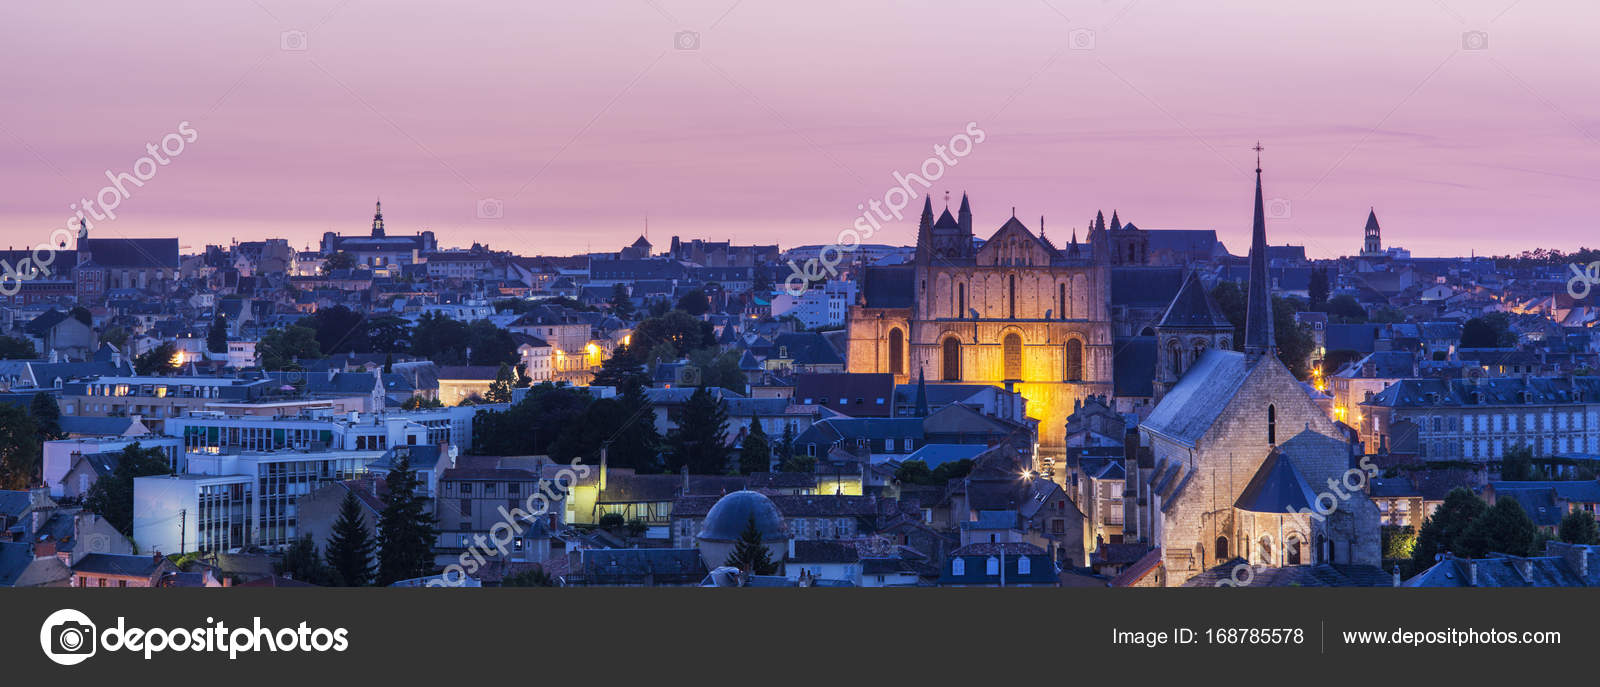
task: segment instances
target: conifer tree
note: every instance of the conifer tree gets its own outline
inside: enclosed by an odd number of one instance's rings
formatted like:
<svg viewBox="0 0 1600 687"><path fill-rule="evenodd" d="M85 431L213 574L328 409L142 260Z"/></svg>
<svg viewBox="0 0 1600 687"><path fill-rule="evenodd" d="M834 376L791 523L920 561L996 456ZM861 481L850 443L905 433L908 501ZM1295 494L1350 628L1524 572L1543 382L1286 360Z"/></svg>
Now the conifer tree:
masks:
<svg viewBox="0 0 1600 687"><path fill-rule="evenodd" d="M335 523L325 553L326 563L333 571L339 584L343 586L365 586L371 583L373 574L372 558L376 545L366 527L360 503L354 492L346 492L338 518Z"/></svg>
<svg viewBox="0 0 1600 687"><path fill-rule="evenodd" d="M770 551L762 540L762 534L756 524L754 516L751 516L745 529L736 542L725 565L737 568L755 575L775 575L778 570L778 564L771 560Z"/></svg>
<svg viewBox="0 0 1600 687"><path fill-rule="evenodd" d="M383 499L385 506L379 521L379 584L386 586L395 582L429 574L433 568L432 546L437 534L434 518L426 512L424 501L415 494L418 484L416 474L405 458L399 458L386 478L388 492Z"/></svg>

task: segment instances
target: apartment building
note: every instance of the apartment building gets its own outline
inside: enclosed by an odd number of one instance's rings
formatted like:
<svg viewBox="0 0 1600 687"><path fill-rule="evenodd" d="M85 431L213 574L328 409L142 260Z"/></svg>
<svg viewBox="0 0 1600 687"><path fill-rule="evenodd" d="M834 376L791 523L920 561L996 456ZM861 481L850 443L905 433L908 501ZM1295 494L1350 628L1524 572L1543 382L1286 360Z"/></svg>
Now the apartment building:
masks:
<svg viewBox="0 0 1600 687"><path fill-rule="evenodd" d="M1360 405L1378 443L1392 453L1413 454L1428 460L1488 461L1501 459L1507 450L1520 444L1530 447L1536 456L1600 452L1600 377L1578 376L1552 377L1523 376L1502 378L1438 379L1408 379L1398 381Z"/></svg>

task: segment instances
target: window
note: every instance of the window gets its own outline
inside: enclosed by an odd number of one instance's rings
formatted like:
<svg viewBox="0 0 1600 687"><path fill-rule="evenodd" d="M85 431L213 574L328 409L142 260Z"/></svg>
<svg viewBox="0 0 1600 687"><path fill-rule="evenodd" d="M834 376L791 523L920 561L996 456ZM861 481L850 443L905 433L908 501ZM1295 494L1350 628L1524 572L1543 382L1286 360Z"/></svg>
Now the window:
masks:
<svg viewBox="0 0 1600 687"><path fill-rule="evenodd" d="M1017 560L1017 571L1019 575L1026 575L1031 573L1031 561L1029 557L1025 556L1020 556Z"/></svg>
<svg viewBox="0 0 1600 687"><path fill-rule="evenodd" d="M898 328L891 328L889 335L889 349L888 353L889 365L889 372L896 375L904 374L904 333Z"/></svg>
<svg viewBox="0 0 1600 687"><path fill-rule="evenodd" d="M1065 347L1064 358L1065 371L1064 376L1066 381L1080 381L1083 377L1083 346L1081 340L1074 338L1068 340Z"/></svg>
<svg viewBox="0 0 1600 687"><path fill-rule="evenodd" d="M1011 320L1016 318L1016 282L1015 275L1010 275L1008 282L1008 316Z"/></svg>
<svg viewBox="0 0 1600 687"><path fill-rule="evenodd" d="M999 560L995 557L991 556L986 561L986 574L992 576L999 575Z"/></svg>
<svg viewBox="0 0 1600 687"><path fill-rule="evenodd" d="M957 300L958 309L956 315L956 319L962 319L967 317L967 311L965 295L965 284L957 284L958 297Z"/></svg>
<svg viewBox="0 0 1600 687"><path fill-rule="evenodd" d="M1215 541L1215 557L1217 562L1226 561L1229 557L1228 541L1226 537L1217 537Z"/></svg>
<svg viewBox="0 0 1600 687"><path fill-rule="evenodd" d="M942 376L945 381L961 381L960 341L954 337L948 337L942 343Z"/></svg>
<svg viewBox="0 0 1600 687"><path fill-rule="evenodd" d="M964 558L956 557L952 559L952 576L959 577L966 575Z"/></svg>
<svg viewBox="0 0 1600 687"><path fill-rule="evenodd" d="M1276 416L1275 405L1269 405L1267 412L1267 443L1270 445L1276 445Z"/></svg>
<svg viewBox="0 0 1600 687"><path fill-rule="evenodd" d="M1058 315L1059 319L1067 319L1066 285L1062 283L1058 285Z"/></svg>
<svg viewBox="0 0 1600 687"><path fill-rule="evenodd" d="M1285 549L1285 565L1301 565L1300 539L1295 535L1288 535L1285 539L1284 543Z"/></svg>
<svg viewBox="0 0 1600 687"><path fill-rule="evenodd" d="M1004 378L1008 380L1022 380L1022 342L1020 336L1014 332L1006 335L1003 340Z"/></svg>

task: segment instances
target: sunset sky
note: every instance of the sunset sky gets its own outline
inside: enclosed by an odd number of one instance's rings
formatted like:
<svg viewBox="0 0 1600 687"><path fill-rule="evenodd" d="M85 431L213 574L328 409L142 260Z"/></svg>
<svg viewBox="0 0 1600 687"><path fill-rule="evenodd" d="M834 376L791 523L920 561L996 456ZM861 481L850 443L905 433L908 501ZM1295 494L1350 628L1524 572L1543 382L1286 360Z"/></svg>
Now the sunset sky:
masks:
<svg viewBox="0 0 1600 687"><path fill-rule="evenodd" d="M283 236L302 248L326 231L366 232L375 198L382 196L390 234L432 229L446 246L482 242L528 255L618 249L648 227L658 247L673 234L747 243L828 243L858 215L857 205L886 191L972 121L988 134L932 191L970 192L980 235L995 231L1012 211L1060 243L1101 209L1147 228L1213 228L1236 255L1247 249L1255 140L1264 145L1265 194L1289 210L1269 226L1270 242L1304 244L1316 258L1355 253L1369 205L1376 208L1387 243L1427 256L1594 246L1600 175L1600 4L1504 0L1311 2L1134 0L922 1L619 0L587 2L359 0L13 0L0 5L0 231L11 246L36 245L117 174L186 121L198 137L95 229L98 236L179 236L186 247ZM910 244L916 229L910 220L887 227L874 241ZM504 217L479 219L483 199L499 199ZM698 50L677 49L683 31L698 32Z"/></svg>

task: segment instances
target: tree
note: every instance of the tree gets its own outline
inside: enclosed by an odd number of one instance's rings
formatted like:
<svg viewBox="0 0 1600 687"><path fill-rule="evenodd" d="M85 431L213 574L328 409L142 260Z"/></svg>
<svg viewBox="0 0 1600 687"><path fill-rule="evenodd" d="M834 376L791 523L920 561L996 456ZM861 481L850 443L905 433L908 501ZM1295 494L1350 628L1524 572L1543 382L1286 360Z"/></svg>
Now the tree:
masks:
<svg viewBox="0 0 1600 687"><path fill-rule="evenodd" d="M581 419L593 399L586 391L544 383L531 387L522 401L502 411L487 411L476 413L473 418L473 452L480 455L547 455L571 457L572 453L556 454L557 440L563 438L562 447L575 446L574 440L563 436L583 424Z"/></svg>
<svg viewBox="0 0 1600 687"><path fill-rule="evenodd" d="M226 316L219 312L213 319L207 334L207 350L212 353L226 353L228 336Z"/></svg>
<svg viewBox="0 0 1600 687"><path fill-rule="evenodd" d="M103 475L93 484L85 498L84 505L87 510L100 514L110 524L123 534L131 536L133 521L134 481L139 477L170 474L172 467L168 457L159 447L143 448L136 442L122 449L111 475Z"/></svg>
<svg viewBox="0 0 1600 687"><path fill-rule="evenodd" d="M41 451L38 426L32 417L19 407L8 404L0 404L0 489L11 490L24 490L33 484L38 472Z"/></svg>
<svg viewBox="0 0 1600 687"><path fill-rule="evenodd" d="M933 469L933 485L944 486L951 480L967 476L971 471L974 464L973 459L962 459L954 461L946 461Z"/></svg>
<svg viewBox="0 0 1600 687"><path fill-rule="evenodd" d="M177 372L178 366L175 360L179 355L176 347L172 342L164 342L148 352L136 358L134 362L134 367L137 374L142 375L169 375Z"/></svg>
<svg viewBox="0 0 1600 687"><path fill-rule="evenodd" d="M1558 526L1558 537L1560 541L1572 544L1589 545L1600 544L1600 525L1597 525L1595 514L1589 511L1581 510L1573 510L1563 517Z"/></svg>
<svg viewBox="0 0 1600 687"><path fill-rule="evenodd" d="M597 526L603 530L614 531L622 529L626 526L626 518L620 513L604 513L597 521Z"/></svg>
<svg viewBox="0 0 1600 687"><path fill-rule="evenodd" d="M762 534L755 521L754 516L750 516L746 527L741 534L724 565L737 568L755 575L775 575L779 565L771 559L771 553L762 539Z"/></svg>
<svg viewBox="0 0 1600 687"><path fill-rule="evenodd" d="M314 314L300 319L296 324L314 330L319 350L326 355L354 352L365 353L371 350L366 323L366 313L354 311L343 305L337 305L332 307L318 309Z"/></svg>
<svg viewBox="0 0 1600 687"><path fill-rule="evenodd" d="M375 543L367 528L360 501L353 491L347 491L327 545L325 556L327 565L334 573L336 582L342 586L352 587L365 586L371 583L373 575L373 559Z"/></svg>
<svg viewBox="0 0 1600 687"><path fill-rule="evenodd" d="M717 348L707 347L690 353L689 361L700 370L700 386L719 387L737 390L743 390L745 386L745 376L739 365L740 355L734 351L719 352Z"/></svg>
<svg viewBox="0 0 1600 687"><path fill-rule="evenodd" d="M769 439L761 425L759 417L751 420L750 429L743 442L740 449L740 471L744 474L765 473L771 470L772 453Z"/></svg>
<svg viewBox="0 0 1600 687"><path fill-rule="evenodd" d="M1531 448L1525 444L1519 443L1504 451L1501 462L1501 481L1533 481L1545 479L1543 471L1533 463L1533 453Z"/></svg>
<svg viewBox="0 0 1600 687"><path fill-rule="evenodd" d="M633 350L653 353L657 345L667 343L671 345L674 358L687 356L689 352L701 348L715 345L714 333L710 323L701 321L681 310L672 310L659 317L653 317L640 322L633 332L630 345Z"/></svg>
<svg viewBox="0 0 1600 687"><path fill-rule="evenodd" d="M37 392L33 396L30 403L29 413L36 426L36 435L41 443L66 437L60 425L61 414L58 403L52 395L44 392Z"/></svg>
<svg viewBox="0 0 1600 687"><path fill-rule="evenodd" d="M617 388L619 395L628 393L630 389L648 386L650 379L633 347L625 344L617 346L610 358L602 362L601 367L592 380L589 386L608 386Z"/></svg>
<svg viewBox="0 0 1600 687"><path fill-rule="evenodd" d="M705 386L697 388L686 402L677 428L669 433L670 459L669 469L675 471L686 465L692 474L716 474L724 472L728 466L729 448L725 442L727 430L727 414L721 403Z"/></svg>
<svg viewBox="0 0 1600 687"><path fill-rule="evenodd" d="M269 330L262 338L258 348L263 369L271 371L291 369L302 369L297 361L323 357L314 329L296 324L286 328Z"/></svg>
<svg viewBox="0 0 1600 687"><path fill-rule="evenodd" d="M1510 331L1509 317L1504 313L1498 312L1467 320L1463 325L1460 345L1464 348L1489 348L1514 346L1516 342L1516 335Z"/></svg>
<svg viewBox="0 0 1600 687"><path fill-rule="evenodd" d="M436 399L429 398L419 395L414 395L406 399L401 405L402 410L412 410L442 408L443 404Z"/></svg>
<svg viewBox="0 0 1600 687"><path fill-rule="evenodd" d="M290 543L284 554L282 561L275 566L278 574L312 584L326 586L332 582L332 571L324 564L310 535L306 534Z"/></svg>
<svg viewBox="0 0 1600 687"><path fill-rule="evenodd" d="M1467 528L1461 539L1461 545L1465 554L1474 557L1484 557L1492 553L1503 553L1518 556L1532 555L1535 541L1538 537L1538 528L1516 500L1508 496L1502 496Z"/></svg>
<svg viewBox="0 0 1600 687"><path fill-rule="evenodd" d="M1381 532L1383 560L1408 560L1412 558L1417 542L1417 534L1410 526L1391 525L1382 527Z"/></svg>
<svg viewBox="0 0 1600 687"><path fill-rule="evenodd" d="M686 293L678 301L677 308L690 315L697 317L704 314L710 310L710 302L704 290L695 289Z"/></svg>
<svg viewBox="0 0 1600 687"><path fill-rule="evenodd" d="M320 270L324 276L330 274L334 271L341 269L353 269L356 265L356 260L351 254L341 251L326 256Z"/></svg>
<svg viewBox="0 0 1600 687"><path fill-rule="evenodd" d="M376 352L394 353L404 351L411 334L410 323L404 319L391 315L385 315L377 317L371 317L366 322L366 339L371 351Z"/></svg>
<svg viewBox="0 0 1600 687"><path fill-rule="evenodd" d="M906 460L900 464L895 473L895 479L904 485L929 485L934 484L932 477L932 471L927 465L925 461L919 460Z"/></svg>
<svg viewBox="0 0 1600 687"><path fill-rule="evenodd" d="M37 357L37 352L31 340L22 337L10 336L0 336L0 359L32 359Z"/></svg>
<svg viewBox="0 0 1600 687"><path fill-rule="evenodd" d="M1300 323L1295 319L1295 313L1303 310L1298 299L1288 299L1273 297L1272 302L1274 322L1274 336L1278 357L1295 377L1302 380L1308 378L1310 357L1315 348L1315 340L1308 326Z"/></svg>
<svg viewBox="0 0 1600 687"><path fill-rule="evenodd" d="M501 587L556 587L556 581L542 566L531 568L523 572L503 577Z"/></svg>
<svg viewBox="0 0 1600 687"><path fill-rule="evenodd" d="M1460 540L1471 524L1481 516L1487 508L1486 504L1468 489L1456 488L1450 492L1437 510L1423 524L1419 532L1412 556L1414 568L1420 570L1433 566L1438 554L1448 552L1462 552Z"/></svg>
<svg viewBox="0 0 1600 687"><path fill-rule="evenodd" d="M1367 318L1366 310L1354 296L1343 294L1330 298L1325 305L1325 310L1333 321L1337 323L1358 323L1365 322Z"/></svg>
<svg viewBox="0 0 1600 687"><path fill-rule="evenodd" d="M498 369L495 379L490 385L486 393L485 400L490 403L510 403L512 399L512 392L515 380L509 365L501 363Z"/></svg>
<svg viewBox="0 0 1600 687"><path fill-rule="evenodd" d="M1309 308L1314 311L1324 311L1328 300L1330 289L1330 281L1326 266L1311 270L1308 287Z"/></svg>
<svg viewBox="0 0 1600 687"><path fill-rule="evenodd" d="M379 569L378 576L379 584L387 586L395 582L427 575L433 570L432 545L437 535L434 518L427 511L425 501L415 494L418 484L417 476L405 458L399 458L385 479L389 490L383 497L384 507L378 524Z"/></svg>
<svg viewBox="0 0 1600 687"><path fill-rule="evenodd" d="M783 465L789 460L793 452L793 446L796 436L796 430L793 422L786 422L784 426L784 430L777 444L773 447L774 451L774 456L779 465L781 471Z"/></svg>
<svg viewBox="0 0 1600 687"><path fill-rule="evenodd" d="M626 285L619 281L614 283L610 300L613 315L622 318L631 318L634 312L634 307Z"/></svg>

